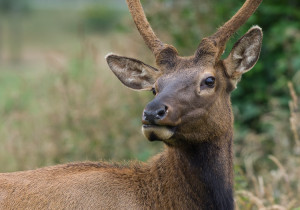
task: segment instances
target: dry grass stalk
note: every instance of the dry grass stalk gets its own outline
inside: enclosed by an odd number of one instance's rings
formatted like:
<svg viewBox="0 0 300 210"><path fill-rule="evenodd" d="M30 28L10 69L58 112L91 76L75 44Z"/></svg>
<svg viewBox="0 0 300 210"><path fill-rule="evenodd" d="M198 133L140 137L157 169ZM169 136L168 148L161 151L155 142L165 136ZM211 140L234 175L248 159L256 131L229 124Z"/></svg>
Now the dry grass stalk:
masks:
<svg viewBox="0 0 300 210"><path fill-rule="evenodd" d="M291 128L294 138L296 144L299 149L300 145L299 132L300 113L298 105L298 98L292 83L290 81L288 84L289 89L292 99L289 103L290 113L291 111L290 122ZM298 126L297 124L298 122Z"/></svg>
<svg viewBox="0 0 300 210"><path fill-rule="evenodd" d="M279 175L281 176L277 178L279 178L283 177L285 181L285 182L289 182L289 178L285 168L284 167L276 157L272 155L269 155L268 158L274 162L277 166L279 170L278 176Z"/></svg>

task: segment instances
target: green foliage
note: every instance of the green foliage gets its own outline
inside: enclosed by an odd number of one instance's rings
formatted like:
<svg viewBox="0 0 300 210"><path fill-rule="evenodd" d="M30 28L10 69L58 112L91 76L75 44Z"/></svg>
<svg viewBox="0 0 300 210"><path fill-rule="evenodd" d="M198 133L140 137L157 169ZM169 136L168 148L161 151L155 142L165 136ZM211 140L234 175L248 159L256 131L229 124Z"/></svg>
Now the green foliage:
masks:
<svg viewBox="0 0 300 210"><path fill-rule="evenodd" d="M296 12L298 7L300 6L299 1L289 1L288 5L286 1L264 1L259 9L252 19L247 24L244 28L256 24L262 27L264 32L264 40L260 60L253 71L249 72L237 90L233 95L233 100L237 105L241 113L245 113L247 112L247 105L250 105L253 110L260 110L251 115L245 117L241 114L240 119L241 121L257 131L262 132L260 123L254 122L264 113L270 111L270 106L266 103L270 100L271 96L277 98L282 108L287 110L289 97L287 86L287 82L291 80L292 78L300 68L299 62L300 50L299 43L300 45L300 20L299 13Z"/></svg>

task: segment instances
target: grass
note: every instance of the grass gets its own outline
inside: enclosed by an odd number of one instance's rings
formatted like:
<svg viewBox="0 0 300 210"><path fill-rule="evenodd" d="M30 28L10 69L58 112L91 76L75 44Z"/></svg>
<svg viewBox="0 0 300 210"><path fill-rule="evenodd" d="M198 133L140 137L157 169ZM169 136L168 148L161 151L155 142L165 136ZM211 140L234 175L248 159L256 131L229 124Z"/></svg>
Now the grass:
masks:
<svg viewBox="0 0 300 210"><path fill-rule="evenodd" d="M21 73L14 71L2 71L0 81L7 81L0 84L0 92L3 99L0 104L0 110L2 122L0 128L1 150L0 159L1 171L9 171L29 169L46 165L77 160L88 160L110 159L119 160L136 158L144 160L158 151L158 145L154 146L144 141L138 141L143 139L140 129L140 114L150 94L133 92L123 87L113 76L104 63L104 55L100 55L93 50L93 44L87 42L77 57L69 59L64 66L55 58L49 60L47 70L39 72L29 70Z"/></svg>

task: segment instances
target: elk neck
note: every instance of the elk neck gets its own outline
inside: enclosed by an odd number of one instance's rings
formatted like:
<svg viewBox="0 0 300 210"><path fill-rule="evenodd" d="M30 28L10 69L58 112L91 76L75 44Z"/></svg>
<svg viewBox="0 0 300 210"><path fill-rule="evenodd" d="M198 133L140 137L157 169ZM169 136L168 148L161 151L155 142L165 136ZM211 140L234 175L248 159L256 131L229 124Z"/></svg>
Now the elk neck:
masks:
<svg viewBox="0 0 300 210"><path fill-rule="evenodd" d="M160 180L167 179L161 183L167 183L165 191L169 191L173 193L173 199L175 194L179 197L183 196L186 199L190 199L187 203L191 208L194 204L202 209L234 209L233 196L233 166L232 141L233 133L231 128L224 136L202 142L184 147L167 147L165 151L158 157L152 169L152 175ZM173 192L180 190L182 195L176 193ZM164 189L163 184L159 189ZM185 203L182 199L181 204ZM173 186L174 190L169 187ZM166 177L163 176L165 173Z"/></svg>

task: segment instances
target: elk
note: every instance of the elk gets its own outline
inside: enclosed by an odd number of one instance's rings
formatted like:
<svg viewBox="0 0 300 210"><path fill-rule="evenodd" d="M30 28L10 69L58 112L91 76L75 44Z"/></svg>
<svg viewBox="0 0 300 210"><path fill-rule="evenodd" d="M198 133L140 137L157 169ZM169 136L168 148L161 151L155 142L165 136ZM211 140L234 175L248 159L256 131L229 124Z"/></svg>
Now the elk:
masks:
<svg viewBox="0 0 300 210"><path fill-rule="evenodd" d="M154 33L147 20L139 0L127 0L128 7L139 32L155 57L157 68L153 67L135 59L112 54L107 55L106 60L111 70L124 85L134 90L151 90L156 97L145 106L142 118L142 130L146 138L151 141L160 140L166 145L165 150L146 163L133 162L126 165L98 162L83 162L60 165L22 172L4 173L0 175L0 209L7 209L227 209L234 209L233 192L233 154L232 150L233 138L233 118L230 95L241 78L242 74L250 70L258 60L262 42L262 30L257 26L253 27L235 43L228 57L224 61L220 58L225 48L226 42L255 11L262 0L247 0L234 16L221 27L212 35L202 39L194 54L189 57L181 57L173 46L161 42Z"/></svg>

